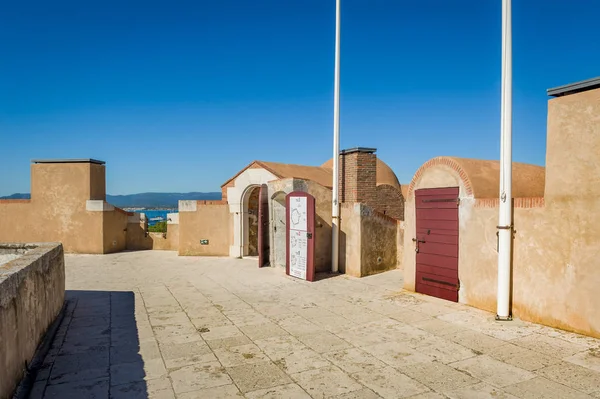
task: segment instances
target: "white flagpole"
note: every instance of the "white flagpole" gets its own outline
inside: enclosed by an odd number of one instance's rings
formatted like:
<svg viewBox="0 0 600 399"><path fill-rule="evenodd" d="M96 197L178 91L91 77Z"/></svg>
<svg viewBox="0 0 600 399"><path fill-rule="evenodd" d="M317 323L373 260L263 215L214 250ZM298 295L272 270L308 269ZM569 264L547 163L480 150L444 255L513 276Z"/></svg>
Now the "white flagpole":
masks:
<svg viewBox="0 0 600 399"><path fill-rule="evenodd" d="M500 171L500 193L498 233L499 237L498 252L498 267L497 320L511 320L510 303L511 255L511 250L513 230L512 221L512 35L511 0L503 0L502 13L502 94L501 117L501 148Z"/></svg>
<svg viewBox="0 0 600 399"><path fill-rule="evenodd" d="M334 274L338 272L339 258L339 151L339 136L340 114L339 106L340 100L340 18L341 0L336 0L336 23L335 46L335 61L334 84L334 113L333 162L332 207L332 259L331 270Z"/></svg>

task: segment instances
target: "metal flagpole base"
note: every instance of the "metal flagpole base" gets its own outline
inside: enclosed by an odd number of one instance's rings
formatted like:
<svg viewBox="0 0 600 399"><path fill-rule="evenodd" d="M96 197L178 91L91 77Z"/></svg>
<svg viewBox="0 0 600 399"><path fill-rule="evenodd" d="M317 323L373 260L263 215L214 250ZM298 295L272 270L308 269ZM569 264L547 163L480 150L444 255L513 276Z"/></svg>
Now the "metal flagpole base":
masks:
<svg viewBox="0 0 600 399"><path fill-rule="evenodd" d="M512 321L513 319L512 315L506 316L508 317L503 317L496 315L495 320L498 321Z"/></svg>

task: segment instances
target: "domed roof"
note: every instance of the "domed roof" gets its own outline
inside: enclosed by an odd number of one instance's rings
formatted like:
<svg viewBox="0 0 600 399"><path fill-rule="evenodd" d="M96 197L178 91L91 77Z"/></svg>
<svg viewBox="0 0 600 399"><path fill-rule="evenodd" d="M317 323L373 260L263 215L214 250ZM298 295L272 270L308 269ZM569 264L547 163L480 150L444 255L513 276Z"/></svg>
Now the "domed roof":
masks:
<svg viewBox="0 0 600 399"><path fill-rule="evenodd" d="M391 168L384 162L377 157L376 164L376 184L377 186L386 184L392 186L397 189L401 191L401 186L395 174ZM322 168L333 169L333 159L328 160L328 161L321 165Z"/></svg>
<svg viewBox="0 0 600 399"><path fill-rule="evenodd" d="M418 169L413 178L408 190L408 196L413 196L414 188L421 177L429 168L443 167L460 178L465 186L466 194L475 198L497 198L499 194L500 161L496 161L450 157L441 156L429 160ZM512 162L512 198L535 198L544 196L545 180L545 168L541 166Z"/></svg>

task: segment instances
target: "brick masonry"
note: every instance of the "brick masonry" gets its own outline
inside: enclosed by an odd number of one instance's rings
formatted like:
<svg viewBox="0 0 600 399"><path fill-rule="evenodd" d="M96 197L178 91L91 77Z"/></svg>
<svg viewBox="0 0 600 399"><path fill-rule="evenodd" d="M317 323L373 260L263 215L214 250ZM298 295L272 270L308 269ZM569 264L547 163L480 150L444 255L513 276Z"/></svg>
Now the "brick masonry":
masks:
<svg viewBox="0 0 600 399"><path fill-rule="evenodd" d="M376 178L376 157L375 153L359 152L340 155L339 181L340 189L340 202L356 203L357 202L365 204L374 208L378 205L377 201Z"/></svg>
<svg viewBox="0 0 600 399"><path fill-rule="evenodd" d="M410 184L408 189L407 200L414 198L414 187L416 183L420 179L424 172L424 171L433 166L438 165L444 165L456 171L463 181L466 196L473 196L473 191L471 182L468 177L466 173L460 165L454 160L450 158L442 157L437 157L428 161L419 168L415 174Z"/></svg>
<svg viewBox="0 0 600 399"><path fill-rule="evenodd" d="M394 187L386 184L377 186L377 205L374 210L376 210L384 215L391 217L398 220L404 220L404 198L401 192Z"/></svg>
<svg viewBox="0 0 600 399"><path fill-rule="evenodd" d="M359 151L340 155L339 181L340 191L340 203L362 203L372 208L383 215L400 220L404 220L404 198L399 190L392 186L388 185L383 185L377 186L377 156L373 153Z"/></svg>
<svg viewBox="0 0 600 399"><path fill-rule="evenodd" d="M542 197L537 197L535 198L513 198L513 208L541 208L545 206L545 199ZM475 199L475 208L494 208L499 207L499 198L488 198L486 199Z"/></svg>

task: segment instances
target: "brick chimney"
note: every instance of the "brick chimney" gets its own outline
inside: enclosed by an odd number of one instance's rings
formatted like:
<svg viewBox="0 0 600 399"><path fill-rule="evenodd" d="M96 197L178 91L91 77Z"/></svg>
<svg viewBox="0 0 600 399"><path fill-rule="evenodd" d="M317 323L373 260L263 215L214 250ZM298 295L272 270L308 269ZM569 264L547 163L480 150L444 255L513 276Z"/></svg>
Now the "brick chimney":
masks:
<svg viewBox="0 0 600 399"><path fill-rule="evenodd" d="M355 148L340 151L339 183L340 185L340 203L349 202L347 203L359 202L373 207L377 207L376 184L376 172L377 158L375 154L376 148L355 147Z"/></svg>

